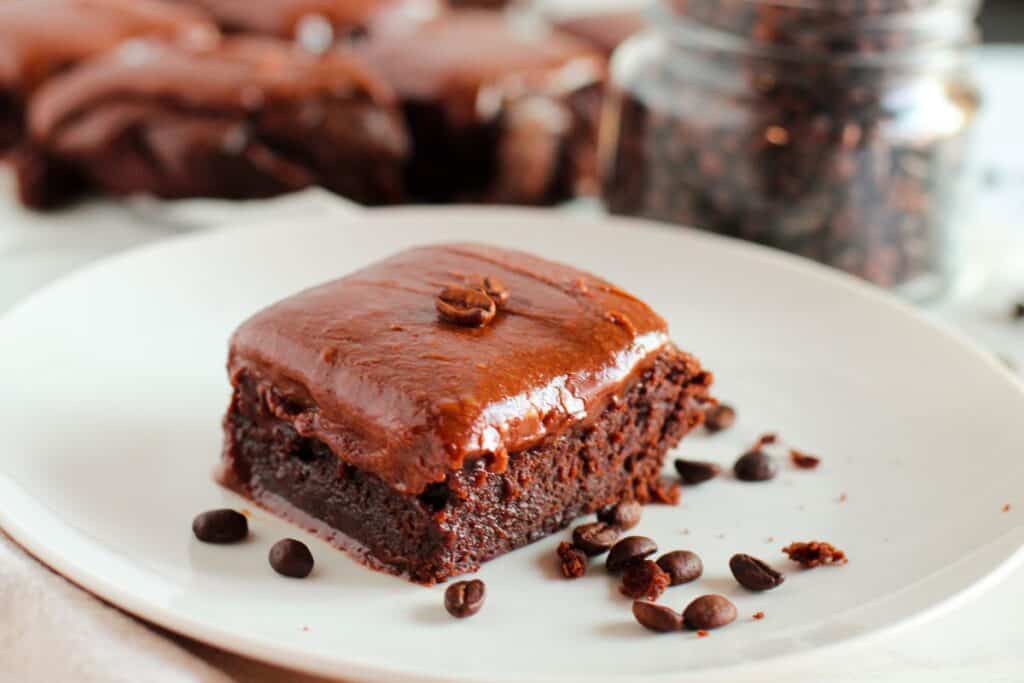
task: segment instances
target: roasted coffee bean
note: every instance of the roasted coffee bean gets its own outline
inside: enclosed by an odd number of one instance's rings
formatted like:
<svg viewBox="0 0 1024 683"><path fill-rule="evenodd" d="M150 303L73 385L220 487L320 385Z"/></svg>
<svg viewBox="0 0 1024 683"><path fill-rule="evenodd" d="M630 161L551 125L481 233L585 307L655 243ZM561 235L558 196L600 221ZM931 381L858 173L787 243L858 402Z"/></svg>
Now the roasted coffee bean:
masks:
<svg viewBox="0 0 1024 683"><path fill-rule="evenodd" d="M1012 320L1017 321L1024 321L1024 301L1020 301L1014 303L1011 310L1011 316Z"/></svg>
<svg viewBox="0 0 1024 683"><path fill-rule="evenodd" d="M727 429L734 424L736 417L736 413L734 408L725 404L719 404L708 408L705 412L705 419L704 423L707 430L714 433Z"/></svg>
<svg viewBox="0 0 1024 683"><path fill-rule="evenodd" d="M686 627L693 630L710 630L724 626L734 621L737 616L737 610L734 604L722 595L711 594L699 597L692 601L683 612L683 619Z"/></svg>
<svg viewBox="0 0 1024 683"><path fill-rule="evenodd" d="M734 472L737 478L743 481L756 482L771 480L777 475L778 467L774 459L763 451L755 450L747 453L740 457L734 465Z"/></svg>
<svg viewBox="0 0 1024 683"><path fill-rule="evenodd" d="M458 581L448 587L445 593L445 608L453 617L464 618L474 615L479 612L484 603L486 590L484 582L480 580Z"/></svg>
<svg viewBox="0 0 1024 683"><path fill-rule="evenodd" d="M683 624L682 616L677 612L669 607L648 601L638 600L633 603L632 610L637 622L649 630L662 633L682 630Z"/></svg>
<svg viewBox="0 0 1024 683"><path fill-rule="evenodd" d="M618 541L610 550L606 563L607 570L614 573L622 571L629 563L644 559L657 552L657 545L652 539L640 536L630 536Z"/></svg>
<svg viewBox="0 0 1024 683"><path fill-rule="evenodd" d="M568 542L563 542L559 544L557 551L560 559L560 568L564 577L572 579L579 578L585 575L588 564L588 559L586 554Z"/></svg>
<svg viewBox="0 0 1024 683"><path fill-rule="evenodd" d="M495 302L486 294L480 290L464 287L452 286L444 289L435 299L435 306L441 318L447 322L466 327L482 327L488 323L494 318L496 311Z"/></svg>
<svg viewBox="0 0 1024 683"><path fill-rule="evenodd" d="M820 458L803 452L796 449L790 449L790 459L795 466L802 469L815 469L820 463Z"/></svg>
<svg viewBox="0 0 1024 683"><path fill-rule="evenodd" d="M494 276L486 276L479 279L481 280L473 285L482 291L492 299L498 308L503 307L508 301L510 297L510 292L504 283L498 278Z"/></svg>
<svg viewBox="0 0 1024 683"><path fill-rule="evenodd" d="M662 555L657 561L658 566L670 576L670 585L674 586L690 582L700 577L703 572L703 563L697 554L687 550L677 550Z"/></svg>
<svg viewBox="0 0 1024 683"><path fill-rule="evenodd" d="M597 513L598 520L608 525L621 530L627 530L633 528L640 522L642 515L642 505L636 501L623 501L600 509Z"/></svg>
<svg viewBox="0 0 1024 683"><path fill-rule="evenodd" d="M620 533L617 529L602 522L594 522L576 527L573 531L573 545L589 556L596 556L607 552L619 539Z"/></svg>
<svg viewBox="0 0 1024 683"><path fill-rule="evenodd" d="M222 544L233 543L243 540L248 534L248 520L243 514L231 509L217 509L205 512L194 518L192 528L194 535L201 541L208 543Z"/></svg>
<svg viewBox="0 0 1024 683"><path fill-rule="evenodd" d="M634 599L643 599L656 600L670 584L671 580L668 574L656 563L649 560L638 560L627 564L623 573L623 581L619 591L624 595Z"/></svg>
<svg viewBox="0 0 1024 683"><path fill-rule="evenodd" d="M284 576L295 578L305 578L312 572L314 565L314 559L308 547L303 543L294 539L287 538L279 541L272 546L269 555L269 563L276 572Z"/></svg>
<svg viewBox="0 0 1024 683"><path fill-rule="evenodd" d="M730 569L737 582L747 589L754 591L763 591L775 588L784 583L784 576L761 560L746 554L736 554L730 559L729 564Z"/></svg>
<svg viewBox="0 0 1024 683"><path fill-rule="evenodd" d="M674 461L674 466L684 484L695 485L702 483L715 477L721 472L721 467L716 464L709 462L683 459L679 458Z"/></svg>

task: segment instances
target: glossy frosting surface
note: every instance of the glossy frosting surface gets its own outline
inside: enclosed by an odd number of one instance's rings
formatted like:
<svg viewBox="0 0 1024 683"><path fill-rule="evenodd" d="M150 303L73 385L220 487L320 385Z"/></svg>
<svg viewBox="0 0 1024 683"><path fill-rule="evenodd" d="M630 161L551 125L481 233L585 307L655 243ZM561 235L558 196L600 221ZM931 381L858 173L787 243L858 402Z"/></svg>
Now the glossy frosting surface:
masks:
<svg viewBox="0 0 1024 683"><path fill-rule="evenodd" d="M346 277L297 294L256 314L239 328L232 339L228 369L235 384L245 375L261 384L274 410L290 420L301 434L325 441L339 457L362 469L374 472L399 490L417 492L474 456L491 455L491 467L502 469L508 455L580 421L596 416L667 342L665 322L642 301L590 274L520 252L472 244L427 246L402 252ZM510 299L489 325L468 329L440 320L433 301L442 288L476 276L499 277L509 289Z"/></svg>

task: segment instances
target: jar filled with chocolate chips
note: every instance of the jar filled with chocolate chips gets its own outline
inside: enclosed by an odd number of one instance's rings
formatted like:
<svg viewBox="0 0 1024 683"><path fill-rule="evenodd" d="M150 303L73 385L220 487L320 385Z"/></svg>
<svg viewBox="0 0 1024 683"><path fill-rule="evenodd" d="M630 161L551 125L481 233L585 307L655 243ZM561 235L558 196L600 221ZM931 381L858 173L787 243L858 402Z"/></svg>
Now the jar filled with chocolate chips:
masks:
<svg viewBox="0 0 1024 683"><path fill-rule="evenodd" d="M955 269L955 249L952 243L967 136L979 102L967 69L969 53L976 40L977 0L660 0L652 9L650 27L621 46L614 56L602 143L604 201L611 212L674 222L763 243L827 263L919 301L942 293Z"/></svg>

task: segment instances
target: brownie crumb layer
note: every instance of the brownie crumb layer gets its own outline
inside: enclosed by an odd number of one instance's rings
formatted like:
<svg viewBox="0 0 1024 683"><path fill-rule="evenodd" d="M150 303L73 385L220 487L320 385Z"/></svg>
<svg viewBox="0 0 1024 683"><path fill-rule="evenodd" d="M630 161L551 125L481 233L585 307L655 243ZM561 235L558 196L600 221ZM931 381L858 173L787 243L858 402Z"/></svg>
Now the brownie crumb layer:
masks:
<svg viewBox="0 0 1024 683"><path fill-rule="evenodd" d="M346 463L321 441L301 436L293 423L270 407L274 391L262 388L257 377L241 372L225 422L226 437L222 483L323 535L340 547L351 549L353 541L364 549L368 562L426 585L477 569L482 562L561 530L577 517L619 500L658 501L661 469L666 451L702 421L711 377L693 357L667 344L595 419L578 424L545 441L511 455L503 472L493 472L487 457L467 460L462 467L418 494L399 492L376 475Z"/></svg>

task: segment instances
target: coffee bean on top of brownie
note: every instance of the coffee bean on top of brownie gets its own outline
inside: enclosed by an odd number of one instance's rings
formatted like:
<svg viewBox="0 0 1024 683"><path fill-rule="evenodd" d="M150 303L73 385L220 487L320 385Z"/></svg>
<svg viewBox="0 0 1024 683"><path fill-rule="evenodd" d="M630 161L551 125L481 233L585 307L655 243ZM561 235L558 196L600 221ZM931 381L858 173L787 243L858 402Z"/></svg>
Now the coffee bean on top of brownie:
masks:
<svg viewBox="0 0 1024 683"><path fill-rule="evenodd" d="M46 83L33 97L28 114L33 153L28 162L43 160L54 170L51 174L21 175L23 198L43 196L36 186L50 184L45 194L52 203L70 199L90 187L115 195L145 193L167 198L201 196L232 198L267 197L317 184L367 205L401 200L401 166L407 154L407 137L390 89L353 56L337 50L318 58L273 39L238 37L198 47L135 40ZM78 184L53 189L51 181L69 169L79 180Z"/></svg>
<svg viewBox="0 0 1024 683"><path fill-rule="evenodd" d="M605 57L586 43L564 34L522 28L500 13L475 10L454 10L413 30L379 39L371 36L357 48L372 66L381 72L399 95L413 142L413 156L404 176L413 200L435 202L459 200L535 204L551 204L568 198L584 185L596 186L596 131L606 67Z"/></svg>
<svg viewBox="0 0 1024 683"><path fill-rule="evenodd" d="M257 0L177 0L184 4L190 4L210 14L225 31L262 34L297 40L302 47L318 53L322 52L335 43L361 39L370 34L389 34L396 31L408 30L417 23L431 18L440 13L443 3L439 0Z"/></svg>
<svg viewBox="0 0 1024 683"><path fill-rule="evenodd" d="M128 39L145 36L193 44L215 39L216 30L204 14L187 7L153 0L6 0L0 3L0 153L20 140L23 133L23 115L30 95L48 78L84 60L109 50Z"/></svg>

